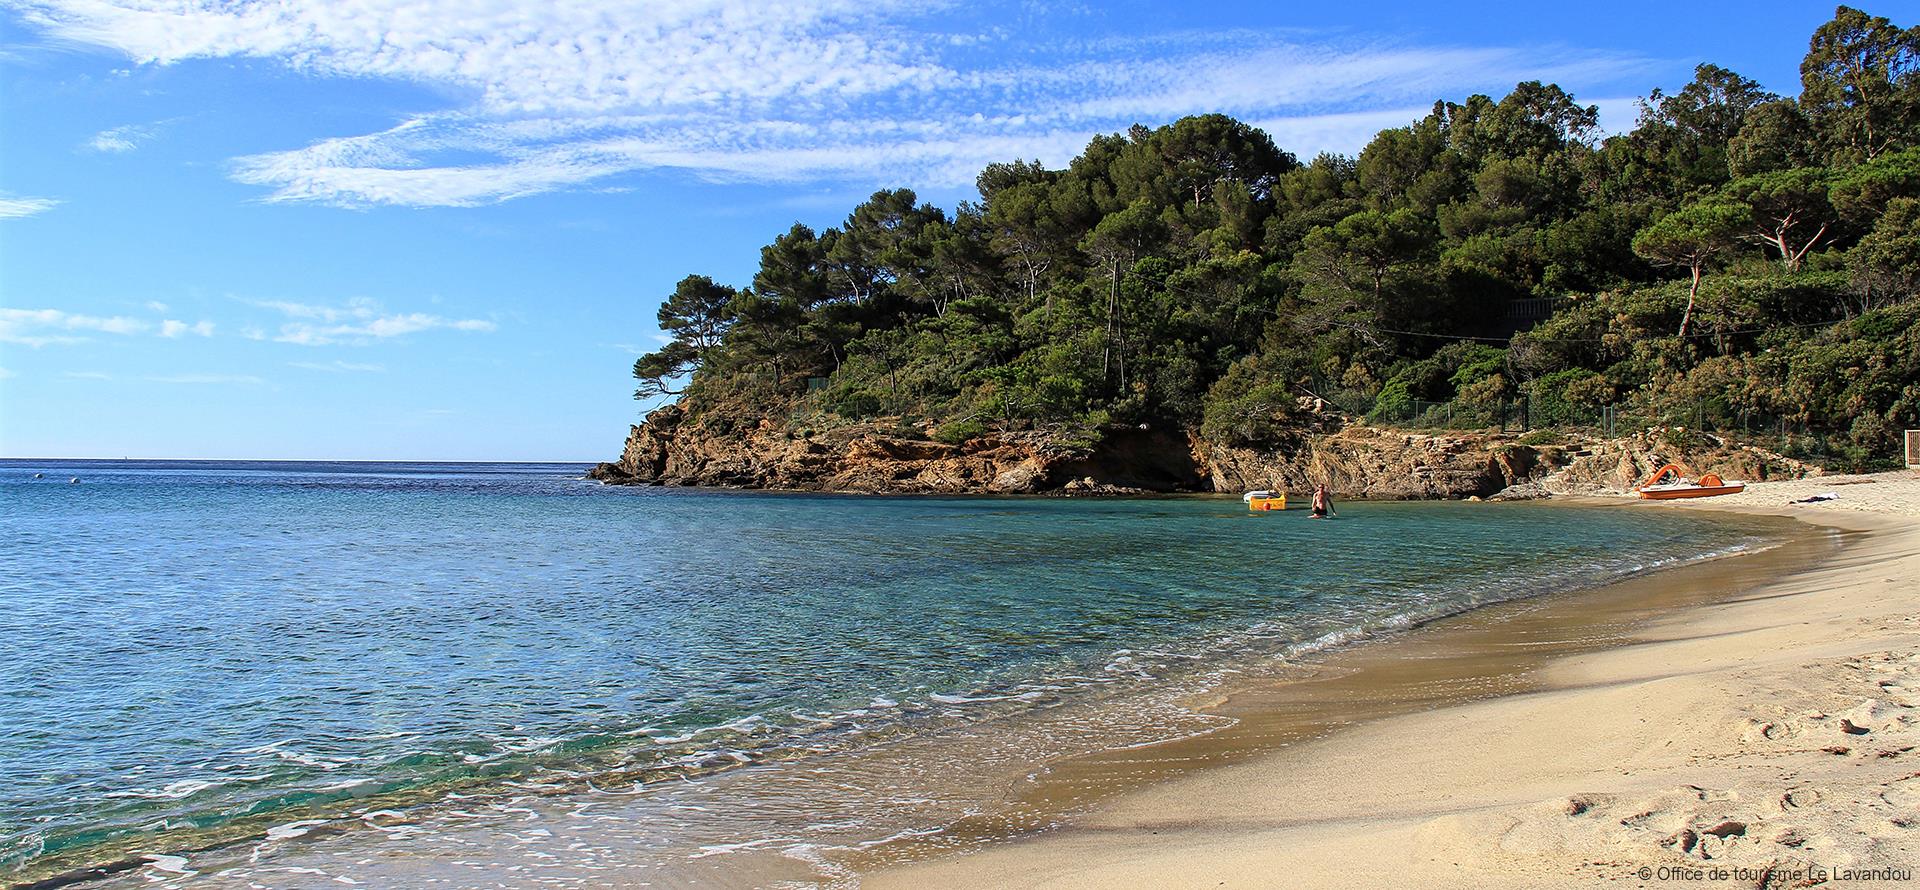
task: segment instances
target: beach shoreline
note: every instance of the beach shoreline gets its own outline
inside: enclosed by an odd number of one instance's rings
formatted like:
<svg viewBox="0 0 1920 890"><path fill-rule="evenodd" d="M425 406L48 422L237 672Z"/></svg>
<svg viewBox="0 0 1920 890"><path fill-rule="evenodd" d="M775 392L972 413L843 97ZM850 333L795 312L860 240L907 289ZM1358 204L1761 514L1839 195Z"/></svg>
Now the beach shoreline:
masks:
<svg viewBox="0 0 1920 890"><path fill-rule="evenodd" d="M1713 597L1696 569L1690 581L1702 597L1642 614L1619 644L1563 647L1535 667L1493 676L1510 687L1377 714L1210 763L1194 750L1157 752L1193 766L1153 775L1152 756L1106 754L1052 767L1062 786L1126 785L1044 831L982 844L963 856L870 859L861 870L861 886L1269 886L1283 878L1291 886L1563 886L1604 881L1651 887L1669 880L1718 879L1742 886L1806 886L1821 880L1905 882L1920 859L1920 771L1914 707L1920 688L1920 480L1897 474L1754 485L1742 496L1689 503L1619 504L1621 509L1704 509L1792 517L1843 542L1831 556L1767 578L1764 553L1722 562L1760 574L1729 596ZM1416 672L1431 663L1418 648L1430 632L1351 650L1344 658L1402 660ZM1525 614L1540 604L1485 607L1441 623L1440 635ZM1287 696L1261 701L1257 693L1238 705L1240 720L1273 720ZM1850 483L1831 502L1788 507L1787 502ZM1556 600L1558 609L1607 598L1604 588ZM1559 624L1572 637L1593 632L1593 625ZM1650 584L1688 573L1686 568L1648 575Z"/></svg>
<svg viewBox="0 0 1920 890"><path fill-rule="evenodd" d="M940 780L941 795L968 803L969 815L905 822L887 839L834 844L778 843L780 834L743 834L669 867L675 847L654 849L625 836L587 833L577 836L619 859L660 858L646 879L686 879L717 886L888 884L891 880L980 858L945 859L957 849L991 856L1072 835L1132 799L1252 766L1281 752L1306 751L1371 726L1467 704L1534 694L1555 685L1544 679L1554 660L1624 647L1646 622L1829 560L1836 549L1833 534L1782 521L1782 527L1802 530L1768 547L1644 572L1621 581L1497 602L1332 648L1196 692L1135 718L1179 716L1193 724L1168 741L1168 724L1143 723L1135 734L1159 730L1136 746L1108 741L1048 759L1020 759L1048 745L1071 749L1080 743L1048 738L1049 726L1076 727L1075 712L1063 710L1053 725L1019 718L1019 742L997 719L974 729L885 744L838 765L872 782L894 774L913 782L930 767L957 757L995 764L999 773ZM361 840L333 836L339 824L311 832L312 841L264 845L279 877L357 863L341 873L364 878L372 856L383 862L375 871L401 884L475 879L450 851L484 849L508 862L524 840L503 831L459 829L459 845L410 850L385 848L373 835L393 828L388 816ZM701 796L725 796L719 788L752 784L760 789L738 798L756 805L803 805L806 783L771 793L758 769L717 774ZM244 878L250 844L192 856L201 881ZM639 798L620 804L617 822L639 826L674 816L676 791L649 806ZM573 802L606 803L564 794L550 805L512 800L541 810L540 821L572 840L560 826ZM103 882L116 886L173 878L148 865ZM1580 499L1581 505L1609 511L1644 509L1620 500ZM935 885L1001 883L1004 878L956 875ZM813 815L857 816L852 798L829 810L804 809ZM429 809L406 823L452 828ZM1581 609L1586 619L1570 623L1560 610ZM743 831L766 831L773 825L739 826ZM529 848L559 847L558 838ZM1489 504L1485 510L1527 509Z"/></svg>

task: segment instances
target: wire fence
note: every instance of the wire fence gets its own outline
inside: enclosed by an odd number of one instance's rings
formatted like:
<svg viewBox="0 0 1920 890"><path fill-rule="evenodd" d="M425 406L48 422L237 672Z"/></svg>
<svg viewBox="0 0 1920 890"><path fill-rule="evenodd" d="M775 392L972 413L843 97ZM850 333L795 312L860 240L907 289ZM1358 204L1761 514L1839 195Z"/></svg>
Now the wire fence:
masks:
<svg viewBox="0 0 1920 890"><path fill-rule="evenodd" d="M1694 432L1734 438L1793 458L1826 464L1860 462L1859 449L1850 447L1843 435L1785 415L1736 409L1719 400L1703 399L1655 406L1626 402L1595 405L1570 402L1559 394L1523 387L1516 394L1487 401L1376 400L1371 406L1351 392L1345 402L1329 399L1353 416L1363 416L1375 424L1414 430L1496 430L1512 434L1544 432L1616 438L1658 429L1671 436Z"/></svg>

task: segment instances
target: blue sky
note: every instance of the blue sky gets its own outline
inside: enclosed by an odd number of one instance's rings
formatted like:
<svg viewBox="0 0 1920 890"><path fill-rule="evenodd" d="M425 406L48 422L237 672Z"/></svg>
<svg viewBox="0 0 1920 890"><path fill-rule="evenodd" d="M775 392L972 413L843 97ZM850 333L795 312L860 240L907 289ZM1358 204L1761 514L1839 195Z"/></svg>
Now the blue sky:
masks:
<svg viewBox="0 0 1920 890"><path fill-rule="evenodd" d="M825 228L876 187L906 186L951 209L984 163L1027 156L1062 165L1093 134L1218 110L1261 124L1296 155L1357 151L1375 131L1417 118L1434 99L1503 93L1521 79L1554 80L1601 110L1606 127L1630 128L1635 97L1685 84L1695 64L1711 60L1791 94L1809 33L1832 15L1832 3L1549 3L1521 14L1497 3L1123 3L672 0L215 2L211 0L0 0L0 456L519 460L612 458L642 406L632 401L631 360L659 343L653 310L679 277L695 272L745 285L762 244L796 220Z"/></svg>

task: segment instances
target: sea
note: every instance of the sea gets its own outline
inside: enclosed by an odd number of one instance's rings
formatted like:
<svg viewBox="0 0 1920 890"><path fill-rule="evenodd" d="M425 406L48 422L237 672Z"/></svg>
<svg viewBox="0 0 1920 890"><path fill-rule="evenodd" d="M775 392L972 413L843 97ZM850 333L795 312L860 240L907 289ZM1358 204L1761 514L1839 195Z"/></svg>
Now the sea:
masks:
<svg viewBox="0 0 1920 890"><path fill-rule="evenodd" d="M407 849L419 860L374 885L554 886L686 881L689 866L724 874L731 853L768 850L802 860L826 847L875 843L980 810L982 791L956 779L1075 752L1208 731L1209 720L1176 702L1228 674L1299 660L1486 604L1596 585L1657 568L1767 547L1772 525L1725 514L1532 503L1338 502L1336 519L1310 520L1304 510L1251 514L1235 496L1097 498L861 496L604 486L584 478L586 464L0 460L0 884L89 879L339 887L383 851ZM421 862L460 862L485 866L461 879Z"/></svg>

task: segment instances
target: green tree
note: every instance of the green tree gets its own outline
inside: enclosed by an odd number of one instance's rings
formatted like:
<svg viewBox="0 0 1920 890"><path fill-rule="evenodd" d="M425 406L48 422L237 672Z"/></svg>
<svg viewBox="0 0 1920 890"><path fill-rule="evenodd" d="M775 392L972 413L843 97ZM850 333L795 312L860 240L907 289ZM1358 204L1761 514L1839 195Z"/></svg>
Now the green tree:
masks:
<svg viewBox="0 0 1920 890"><path fill-rule="evenodd" d="M1845 170L1837 174L1830 191L1831 202L1841 214L1851 220L1869 224L1893 200L1900 197L1920 197L1920 146L1897 152L1883 154L1873 160Z"/></svg>
<svg viewBox="0 0 1920 890"><path fill-rule="evenodd" d="M634 396L640 400L682 392L673 388L675 381L692 373L720 346L735 320L733 302L738 294L734 288L718 284L706 275L689 275L681 280L656 312L656 319L661 329L673 337L662 349L642 356L634 365L633 374L641 383Z"/></svg>
<svg viewBox="0 0 1920 890"><path fill-rule="evenodd" d="M1332 226L1310 232L1292 266L1293 275L1302 283L1306 305L1299 316L1305 333L1317 333L1332 329L1351 330L1374 347L1386 344L1379 330L1392 319L1399 290L1414 265L1426 256L1434 240L1430 224L1410 208L1387 213L1371 210L1351 215Z"/></svg>
<svg viewBox="0 0 1920 890"><path fill-rule="evenodd" d="M1862 313L1920 296L1920 198L1895 198L1887 207L1872 231L1862 239L1849 255L1848 263L1858 299L1853 308Z"/></svg>
<svg viewBox="0 0 1920 890"><path fill-rule="evenodd" d="M1717 186L1729 180L1729 147L1755 108L1779 99L1752 80L1717 65L1701 64L1696 69L1693 81L1669 96L1656 88L1640 105L1639 123L1628 140L1649 167L1658 170L1679 194L1696 188Z"/></svg>
<svg viewBox="0 0 1920 890"><path fill-rule="evenodd" d="M1775 251L1787 272L1798 271L1807 253L1827 240L1833 227L1835 214L1828 197L1830 177L1826 170L1817 168L1798 168L1747 176L1728 184L1723 193L1733 201L1752 209L1748 238Z"/></svg>
<svg viewBox="0 0 1920 890"><path fill-rule="evenodd" d="M1920 126L1920 26L1901 29L1883 17L1874 17L1854 8L1839 6L1833 19L1815 31L1801 69L1803 91L1799 102L1820 135L1828 161L1837 164L1852 164L1870 160L1885 152L1913 145Z"/></svg>
<svg viewBox="0 0 1920 890"><path fill-rule="evenodd" d="M1741 232L1746 229L1752 217L1752 208L1730 203L1702 203L1687 206L1664 216L1634 236L1632 246L1635 253L1659 265L1680 266L1689 269L1691 280L1686 307L1679 330L1679 338L1687 337L1703 274L1709 263L1732 248Z"/></svg>
<svg viewBox="0 0 1920 890"><path fill-rule="evenodd" d="M1815 162L1814 144L1817 138L1812 125L1796 101L1776 100L1761 104L1748 111L1738 132L1727 144L1728 173L1736 177L1807 166Z"/></svg>
<svg viewBox="0 0 1920 890"><path fill-rule="evenodd" d="M1057 262L1057 252L1070 228L1070 223L1061 217L1052 203L1053 188L1045 181L1025 181L997 189L988 200L985 223L990 245L1011 263L1021 274L1029 308L1038 300L1038 292L1042 278ZM1045 306L1047 316L1051 320L1053 300L1050 293Z"/></svg>
<svg viewBox="0 0 1920 890"><path fill-rule="evenodd" d="M738 291L734 288L718 284L705 275L689 275L678 282L674 291L657 311L657 320L662 330L690 346L701 356L718 346L734 319L731 305Z"/></svg>
<svg viewBox="0 0 1920 890"><path fill-rule="evenodd" d="M691 345L676 339L656 351L644 355L635 361L632 375L640 382L634 397L640 400L679 394L682 390L673 388L675 381L694 372L699 367L699 355Z"/></svg>
<svg viewBox="0 0 1920 890"><path fill-rule="evenodd" d="M1105 216L1082 243L1082 249L1103 266L1110 281L1106 315L1106 344L1102 353L1102 374L1104 380L1111 373L1116 352L1120 355L1119 375L1122 389L1126 386L1124 343L1125 326L1120 304L1122 272L1131 267L1134 261L1165 241L1165 228L1150 202L1143 196L1122 210Z"/></svg>

